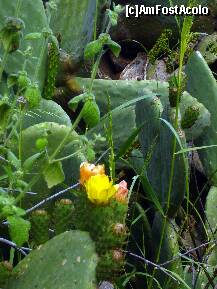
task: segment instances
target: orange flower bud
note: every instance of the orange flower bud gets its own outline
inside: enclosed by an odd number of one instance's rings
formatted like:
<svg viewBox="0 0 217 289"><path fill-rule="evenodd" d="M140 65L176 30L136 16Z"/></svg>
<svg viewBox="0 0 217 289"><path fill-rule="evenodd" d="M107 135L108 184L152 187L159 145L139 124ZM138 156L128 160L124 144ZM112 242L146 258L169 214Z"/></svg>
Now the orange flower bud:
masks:
<svg viewBox="0 0 217 289"><path fill-rule="evenodd" d="M123 180L124 181L121 181L118 185L118 189L114 197L115 197L115 199L119 202L127 204L128 202L128 198L127 200L128 195L127 182Z"/></svg>
<svg viewBox="0 0 217 289"><path fill-rule="evenodd" d="M83 162L80 166L80 184L82 185L92 176L99 175L97 174L101 175L105 174L105 170L104 165L99 165L95 166L94 164L91 164L87 162Z"/></svg>

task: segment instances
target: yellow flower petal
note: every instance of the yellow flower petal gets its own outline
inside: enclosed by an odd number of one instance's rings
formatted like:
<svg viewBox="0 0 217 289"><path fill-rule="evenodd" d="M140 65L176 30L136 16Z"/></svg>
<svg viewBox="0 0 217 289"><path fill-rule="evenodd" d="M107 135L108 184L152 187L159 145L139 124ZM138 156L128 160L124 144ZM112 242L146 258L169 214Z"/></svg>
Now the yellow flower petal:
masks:
<svg viewBox="0 0 217 289"><path fill-rule="evenodd" d="M89 200L94 203L99 205L102 204L107 204L110 200L115 194L117 190L117 187L113 185L113 183L109 181L109 177L104 174L99 174L89 177L89 179L85 182L85 186L87 194Z"/></svg>

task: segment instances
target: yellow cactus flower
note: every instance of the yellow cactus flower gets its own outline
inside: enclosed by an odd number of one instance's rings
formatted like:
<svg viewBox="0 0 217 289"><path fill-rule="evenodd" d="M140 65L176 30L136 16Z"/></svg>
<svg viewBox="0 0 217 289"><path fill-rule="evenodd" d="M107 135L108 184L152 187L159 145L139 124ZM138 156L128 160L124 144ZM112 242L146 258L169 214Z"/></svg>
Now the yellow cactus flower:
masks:
<svg viewBox="0 0 217 289"><path fill-rule="evenodd" d="M109 177L104 174L98 174L94 176L92 176L85 182L85 186L88 198L92 203L99 205L103 205L109 203L110 199L114 196L118 188L117 185L113 185L112 181L109 180Z"/></svg>
<svg viewBox="0 0 217 289"><path fill-rule="evenodd" d="M104 165L97 165L91 164L87 162L83 162L80 166L80 184L83 185L90 177L95 175L100 174L100 175L105 174L105 169Z"/></svg>

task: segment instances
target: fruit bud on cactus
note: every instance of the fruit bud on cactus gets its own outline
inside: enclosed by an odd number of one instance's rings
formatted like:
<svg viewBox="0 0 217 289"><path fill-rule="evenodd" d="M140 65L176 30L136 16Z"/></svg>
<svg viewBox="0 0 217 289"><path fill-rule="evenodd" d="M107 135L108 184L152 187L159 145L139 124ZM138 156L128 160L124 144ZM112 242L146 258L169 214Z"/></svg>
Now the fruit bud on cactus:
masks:
<svg viewBox="0 0 217 289"><path fill-rule="evenodd" d="M115 225L114 223L113 230L114 234L117 235L122 236L120 235L125 235L127 231L126 227L125 225L120 223L116 223Z"/></svg>
<svg viewBox="0 0 217 289"><path fill-rule="evenodd" d="M114 261L118 262L122 262L124 259L124 255L122 251L123 250L117 249L116 249L112 251L112 257Z"/></svg>
<svg viewBox="0 0 217 289"><path fill-rule="evenodd" d="M98 175L104 175L105 173L105 169L104 165L97 165L91 164L87 162L82 162L80 166L80 184L83 185L84 185L87 180L92 176Z"/></svg>
<svg viewBox="0 0 217 289"><path fill-rule="evenodd" d="M128 202L128 193L127 182L123 180L124 181L122 181L117 185L118 187L118 189L114 197L115 197L115 199L119 202L127 204Z"/></svg>
<svg viewBox="0 0 217 289"><path fill-rule="evenodd" d="M117 185L113 185L113 182L109 180L109 177L104 174L98 174L90 177L88 179L85 183L85 186L88 198L91 202L97 205L104 205L108 204L111 199L115 194L116 193L118 188Z"/></svg>
<svg viewBox="0 0 217 289"><path fill-rule="evenodd" d="M0 286L2 289L5 284L8 278L11 276L13 267L8 261L4 261L0 262Z"/></svg>

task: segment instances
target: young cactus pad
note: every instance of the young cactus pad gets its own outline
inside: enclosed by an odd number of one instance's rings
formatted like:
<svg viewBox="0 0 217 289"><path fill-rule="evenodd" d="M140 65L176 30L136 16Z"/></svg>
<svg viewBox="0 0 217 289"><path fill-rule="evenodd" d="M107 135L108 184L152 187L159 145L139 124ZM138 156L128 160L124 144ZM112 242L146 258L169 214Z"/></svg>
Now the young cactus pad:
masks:
<svg viewBox="0 0 217 289"><path fill-rule="evenodd" d="M34 250L26 257L14 268L12 276L7 283L4 289L25 289L23 288L33 289L37 288L42 289L95 289L95 270L97 262L97 258L93 242L90 238L88 233L79 231L69 231L55 237L37 249Z"/></svg>

